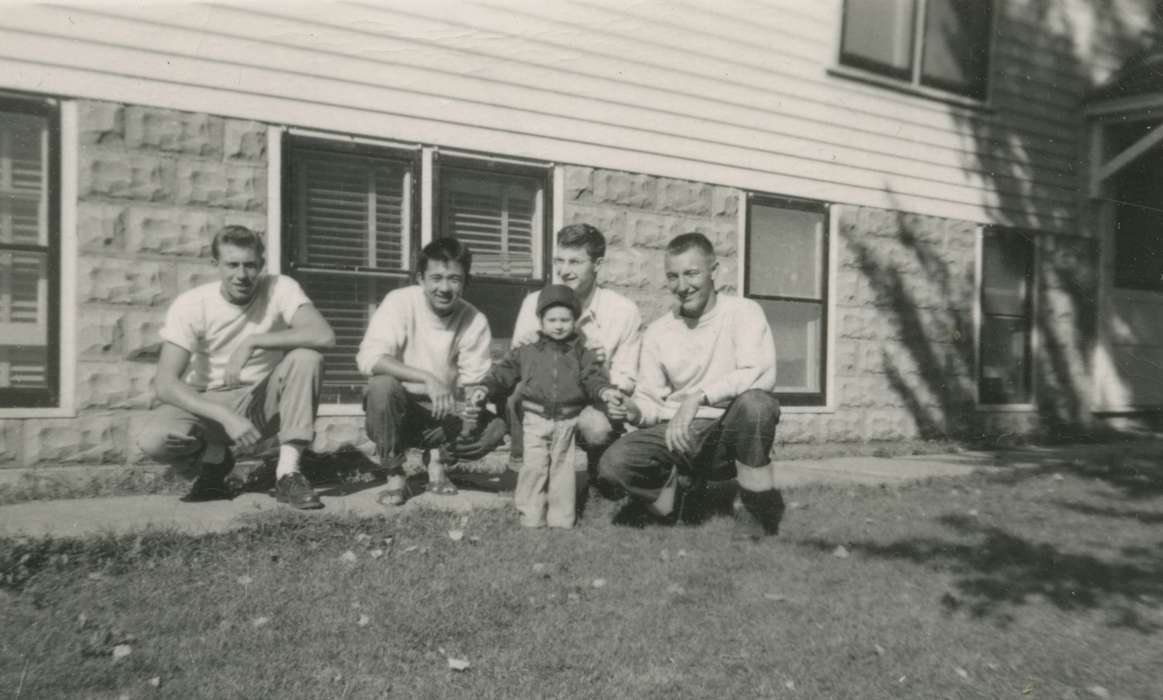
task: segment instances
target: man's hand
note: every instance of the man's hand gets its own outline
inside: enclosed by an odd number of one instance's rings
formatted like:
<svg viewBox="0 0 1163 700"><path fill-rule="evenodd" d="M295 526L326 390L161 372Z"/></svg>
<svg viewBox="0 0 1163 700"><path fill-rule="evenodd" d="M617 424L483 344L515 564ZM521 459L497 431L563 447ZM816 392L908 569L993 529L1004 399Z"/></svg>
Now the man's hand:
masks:
<svg viewBox="0 0 1163 700"><path fill-rule="evenodd" d="M242 369L253 352L254 348L249 338L244 338L230 355L224 371L224 385L228 387L239 385L241 382L240 377Z"/></svg>
<svg viewBox="0 0 1163 700"><path fill-rule="evenodd" d="M235 446L239 448L248 449L252 447L262 439L261 434L251 421L243 416L231 413L229 417L222 421L223 427Z"/></svg>
<svg viewBox="0 0 1163 700"><path fill-rule="evenodd" d="M641 410L637 405L635 401L624 394L620 391L615 390L612 397L605 399L607 416L613 421L623 421L636 425L641 421L642 415Z"/></svg>
<svg viewBox="0 0 1163 700"><path fill-rule="evenodd" d="M426 390L432 405L432 413L435 418L440 419L454 414L456 410L455 398L449 384L430 374L425 381Z"/></svg>
<svg viewBox="0 0 1163 700"><path fill-rule="evenodd" d="M666 443L669 450L680 455L691 455L694 450L694 437L691 426L699 408L706 396L700 392L684 399L679 408L669 423L666 433Z"/></svg>

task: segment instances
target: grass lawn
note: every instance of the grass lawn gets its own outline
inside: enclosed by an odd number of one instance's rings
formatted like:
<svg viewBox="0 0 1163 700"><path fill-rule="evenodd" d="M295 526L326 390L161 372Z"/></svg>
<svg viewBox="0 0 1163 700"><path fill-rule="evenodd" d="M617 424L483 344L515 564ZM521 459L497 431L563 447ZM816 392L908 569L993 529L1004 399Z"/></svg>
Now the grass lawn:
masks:
<svg viewBox="0 0 1163 700"><path fill-rule="evenodd" d="M161 533L135 538L70 541L0 541L0 688L7 697L406 698L1159 698L1163 692L1163 472L1141 457L1100 464L1081 464L893 488L802 488L786 494L793 504L780 538L756 545L730 542L730 518L716 515L699 525L629 527L611 524L618 505L595 499L575 532L522 531L511 513L479 513L468 517L420 512L377 520L347 521L287 512L240 533L193 538ZM449 669L449 658L471 664L464 672Z"/></svg>

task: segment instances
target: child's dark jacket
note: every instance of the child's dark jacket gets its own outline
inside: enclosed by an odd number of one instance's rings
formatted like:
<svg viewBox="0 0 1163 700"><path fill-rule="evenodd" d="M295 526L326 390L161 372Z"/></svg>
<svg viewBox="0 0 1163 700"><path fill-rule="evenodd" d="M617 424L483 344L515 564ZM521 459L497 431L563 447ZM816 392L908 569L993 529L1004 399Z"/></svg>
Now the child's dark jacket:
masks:
<svg viewBox="0 0 1163 700"><path fill-rule="evenodd" d="M585 347L583 338L576 333L560 341L549 338L540 333L536 342L510 350L503 359L493 365L483 382L490 395L497 395L511 392L518 382L524 381L521 399L539 404L549 418L576 412L577 408L599 399L602 391L612 385L607 372L593 351Z"/></svg>

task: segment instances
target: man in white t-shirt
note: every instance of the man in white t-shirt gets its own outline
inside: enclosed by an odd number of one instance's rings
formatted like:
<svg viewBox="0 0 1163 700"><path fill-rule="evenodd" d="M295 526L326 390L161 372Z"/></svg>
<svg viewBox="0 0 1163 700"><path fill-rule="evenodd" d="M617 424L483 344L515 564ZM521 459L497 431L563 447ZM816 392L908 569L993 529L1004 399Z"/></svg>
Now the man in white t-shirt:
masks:
<svg viewBox="0 0 1163 700"><path fill-rule="evenodd" d="M264 244L259 236L243 226L227 226L213 238L211 264L221 279L182 293L172 303L161 331L162 345L156 380L156 392L163 405L154 410L138 441L145 454L197 478L183 501L194 502L232 497L224 479L234 467L234 450L247 450L276 432L281 443L276 477L277 500L303 510L323 506L298 468L302 452L314 439L314 425L322 376L321 350L335 346L334 332L291 277L264 274Z"/></svg>
<svg viewBox="0 0 1163 700"><path fill-rule="evenodd" d="M407 499L403 467L407 447L422 447L428 471L428 492L438 494L457 493L444 470L460 459L473 460L484 456L504 439L505 422L487 411L478 411L474 401L465 402L459 393L480 383L491 367L491 333L486 316L461 297L471 272L471 250L454 237L436 238L422 249L417 260L417 284L389 292L371 319L356 358L358 368L369 380L364 402L367 431L388 474L388 484L380 500L387 505L400 505Z"/></svg>
<svg viewBox="0 0 1163 700"><path fill-rule="evenodd" d="M736 480L743 507L736 511L736 535L756 539L776 534L785 509L782 495L776 487L770 455L781 411L775 395L776 355L773 336L762 308L753 300L716 293L717 263L711 242L700 233L686 233L668 243L665 265L667 284L676 301L675 310L652 322L644 334L635 396L612 408L611 417L620 416L641 428L622 437L604 453L600 465L601 477L622 487L658 517L670 517L683 500L677 492L682 483L699 484L706 480Z"/></svg>
<svg viewBox="0 0 1163 700"><path fill-rule="evenodd" d="M617 293L597 286L597 276L606 255L606 239L597 228L588 224L571 224L557 232L557 247L553 257L554 275L560 283L573 289L582 309L576 325L588 348L593 350L609 372L611 382L620 392L619 400L633 394L640 350L642 318L636 303ZM586 471L590 460L595 464L602 451L622 433L620 422L616 427L599 407L587 406L577 419L577 446L574 459L575 471ZM521 385L507 401L507 415L511 436L509 481L513 481L523 462L522 446ZM539 324L536 308L539 292L533 292L524 299L515 324L512 346L516 347L537 341Z"/></svg>

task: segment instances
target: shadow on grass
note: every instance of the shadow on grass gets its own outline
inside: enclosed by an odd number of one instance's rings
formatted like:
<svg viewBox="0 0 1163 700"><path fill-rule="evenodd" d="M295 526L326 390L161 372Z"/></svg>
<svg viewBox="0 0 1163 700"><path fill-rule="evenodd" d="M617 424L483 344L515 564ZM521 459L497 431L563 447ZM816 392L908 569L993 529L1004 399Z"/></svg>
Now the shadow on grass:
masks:
<svg viewBox="0 0 1163 700"><path fill-rule="evenodd" d="M1062 508L1086 515L1109 518L1134 520L1146 525L1157 524L1163 524L1163 513L1134 509L1121 509L1110 507L1100 507L1081 502L1067 501L1057 501L1056 505Z"/></svg>
<svg viewBox="0 0 1163 700"><path fill-rule="evenodd" d="M1000 527L984 525L968 517L947 514L938 521L968 542L934 537L911 538L887 544L868 542L845 543L851 551L878 558L905 561L953 573L958 595L946 594L940 602L950 612L963 610L978 618L989 619L1006 626L1011 620L1014 607L1042 599L1062 610L1104 610L1111 614L1111 626L1129 628L1148 635L1157 632L1161 626L1141 616L1135 606L1163 600L1163 541L1152 547L1123 547L1113 552L1111 561L1085 554L1067 553L1052 545L1026 540ZM829 552L837 546L837 542L812 539L804 543L811 548Z"/></svg>
<svg viewBox="0 0 1163 700"><path fill-rule="evenodd" d="M999 453L998 460L1003 467L1009 462L1028 465L1033 460L1034 466L994 474L988 477L991 482L1012 485L1055 474L1072 475L1086 480L1100 482L1115 490L1119 498L1135 501L1145 500L1163 496L1163 467L1156 445L1148 449L1135 451L1127 450L1104 455L1100 458L1078 457L1074 450L1050 451L1040 456L1031 456L1030 452Z"/></svg>

